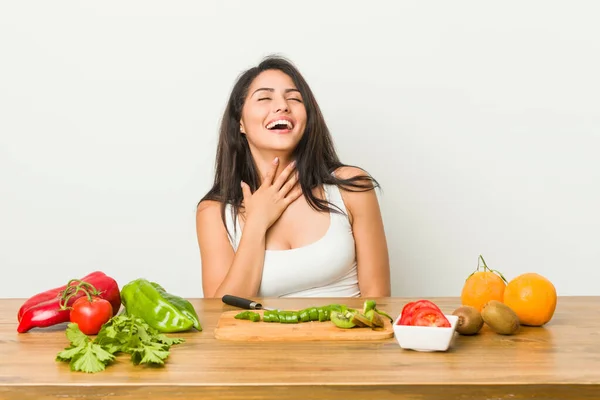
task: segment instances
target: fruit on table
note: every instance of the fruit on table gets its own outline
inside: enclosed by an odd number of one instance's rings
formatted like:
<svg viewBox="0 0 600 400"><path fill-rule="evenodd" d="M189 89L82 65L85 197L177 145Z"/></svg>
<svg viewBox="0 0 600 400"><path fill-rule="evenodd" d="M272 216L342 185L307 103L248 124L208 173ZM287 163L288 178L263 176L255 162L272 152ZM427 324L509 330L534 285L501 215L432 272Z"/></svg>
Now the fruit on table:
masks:
<svg viewBox="0 0 600 400"><path fill-rule="evenodd" d="M347 310L343 311L332 310L330 314L330 319L336 326L340 328L347 329L352 328L356 326L356 324L352 322L353 318L355 314L351 311Z"/></svg>
<svg viewBox="0 0 600 400"><path fill-rule="evenodd" d="M120 291L117 282L111 277L99 271L95 271L79 279L72 279L65 285L34 295L22 304L17 315L19 323L17 330L21 334L35 327L42 328L70 321L71 308L76 300L86 295L86 289L90 290L93 295L107 300L111 304L113 316L117 314L121 305Z"/></svg>
<svg viewBox="0 0 600 400"><path fill-rule="evenodd" d="M362 314L357 312L354 313L351 320L353 324L359 327L369 327L371 328L384 327L384 322L380 315L373 309L369 309L366 313Z"/></svg>
<svg viewBox="0 0 600 400"><path fill-rule="evenodd" d="M496 333L504 335L511 335L517 333L520 327L519 318L513 310L505 304L496 300L490 300L483 308L481 314L484 322Z"/></svg>
<svg viewBox="0 0 600 400"><path fill-rule="evenodd" d="M459 317L456 326L456 330L459 334L466 335L474 335L478 333L481 329L483 327L484 321L480 312L475 308L471 306L466 306L464 305L457 308L452 314Z"/></svg>
<svg viewBox="0 0 600 400"><path fill-rule="evenodd" d="M504 303L514 310L522 325L535 326L542 326L551 320L554 314L557 302L557 295L555 287L550 280L536 273L524 273L511 280L506 287L504 294Z"/></svg>
<svg viewBox="0 0 600 400"><path fill-rule="evenodd" d="M74 302L70 314L70 321L78 325L79 329L86 335L94 335L98 333L102 327L102 325L109 321L113 315L113 310L112 305L108 301L97 296L93 296L88 293L87 296L81 297Z"/></svg>
<svg viewBox="0 0 600 400"><path fill-rule="evenodd" d="M187 331L193 327L198 330L202 330L197 314L192 304L186 299L176 296L165 291L165 289L155 282L151 282L143 278L139 278L126 284L121 291L121 295L122 301L128 315L134 315L140 317L149 325L160 332L176 332Z"/></svg>
<svg viewBox="0 0 600 400"><path fill-rule="evenodd" d="M477 268L466 280L463 286L461 294L461 304L471 306L481 311L484 305L491 300L496 300L503 303L505 289L507 281L499 271L490 269L481 255L478 257L478 264ZM483 270L480 270L479 260L483 261Z"/></svg>
<svg viewBox="0 0 600 400"><path fill-rule="evenodd" d="M428 300L423 299L416 301L407 303L403 308L398 325L426 326L443 327L451 327L450 323L438 306L434 303Z"/></svg>

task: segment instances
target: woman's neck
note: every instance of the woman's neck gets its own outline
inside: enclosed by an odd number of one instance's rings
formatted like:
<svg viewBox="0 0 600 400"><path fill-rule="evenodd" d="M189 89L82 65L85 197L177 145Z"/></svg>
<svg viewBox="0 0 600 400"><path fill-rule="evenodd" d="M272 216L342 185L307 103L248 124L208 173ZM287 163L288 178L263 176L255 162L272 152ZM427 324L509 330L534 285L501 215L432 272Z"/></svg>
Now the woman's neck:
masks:
<svg viewBox="0 0 600 400"><path fill-rule="evenodd" d="M277 167L274 179L293 161L293 159L290 154L283 154L280 152L266 152L260 154L254 155L255 162L257 166L261 181L262 179L272 167L274 163L277 157Z"/></svg>

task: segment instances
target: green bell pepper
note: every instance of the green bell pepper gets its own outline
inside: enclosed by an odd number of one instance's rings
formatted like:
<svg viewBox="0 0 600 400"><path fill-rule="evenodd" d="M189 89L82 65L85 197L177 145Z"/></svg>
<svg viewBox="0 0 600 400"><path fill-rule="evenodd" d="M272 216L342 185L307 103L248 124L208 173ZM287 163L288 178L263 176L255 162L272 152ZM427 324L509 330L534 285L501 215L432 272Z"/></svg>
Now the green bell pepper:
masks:
<svg viewBox="0 0 600 400"><path fill-rule="evenodd" d="M189 301L185 299L166 292L159 284L141 278L130 282L124 286L121 291L121 300L128 314L137 316L141 318L152 327L163 333L187 331L193 327L200 331L202 330L197 314L193 306Z"/></svg>

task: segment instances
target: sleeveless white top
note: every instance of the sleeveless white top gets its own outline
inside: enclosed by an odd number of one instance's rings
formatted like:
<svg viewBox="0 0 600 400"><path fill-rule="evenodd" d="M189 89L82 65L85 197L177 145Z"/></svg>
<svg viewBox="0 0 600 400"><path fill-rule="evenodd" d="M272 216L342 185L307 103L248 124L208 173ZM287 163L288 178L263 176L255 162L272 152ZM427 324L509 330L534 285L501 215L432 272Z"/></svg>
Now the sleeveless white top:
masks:
<svg viewBox="0 0 600 400"><path fill-rule="evenodd" d="M303 247L286 250L266 250L265 255L261 285L257 296L264 297L360 297L360 291L358 286L357 265L355 254L355 244L351 226L346 215L330 212L330 220L328 229L324 236L317 241ZM226 219L227 227L232 237L230 241L236 252L241 239L241 231L239 221L235 220L235 230L231 205L226 206ZM338 187L334 185L324 185L325 197L332 203L347 214L347 211Z"/></svg>

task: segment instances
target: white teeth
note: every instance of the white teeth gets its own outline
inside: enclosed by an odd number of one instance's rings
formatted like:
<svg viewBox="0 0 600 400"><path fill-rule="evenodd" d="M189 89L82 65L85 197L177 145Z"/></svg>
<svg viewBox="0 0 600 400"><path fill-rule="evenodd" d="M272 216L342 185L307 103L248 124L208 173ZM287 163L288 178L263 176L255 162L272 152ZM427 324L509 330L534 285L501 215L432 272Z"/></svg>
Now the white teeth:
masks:
<svg viewBox="0 0 600 400"><path fill-rule="evenodd" d="M290 121L286 120L277 120L272 122L267 125L267 129L270 129L279 124L287 125L288 129L292 129L293 127L292 123Z"/></svg>

